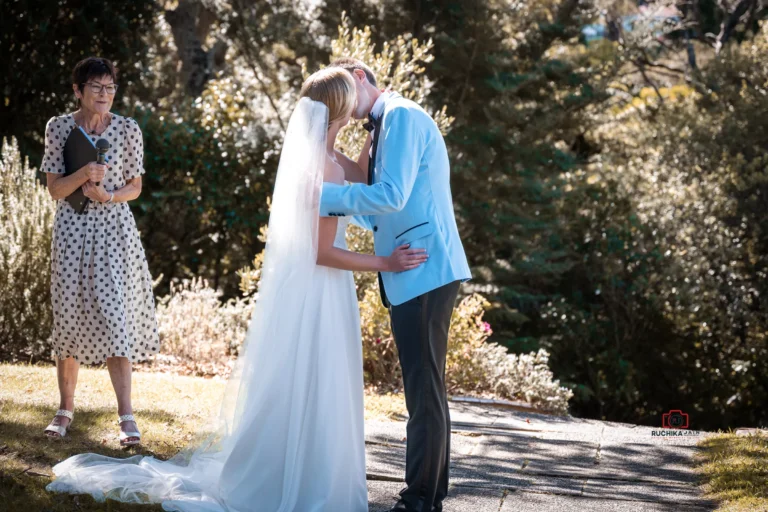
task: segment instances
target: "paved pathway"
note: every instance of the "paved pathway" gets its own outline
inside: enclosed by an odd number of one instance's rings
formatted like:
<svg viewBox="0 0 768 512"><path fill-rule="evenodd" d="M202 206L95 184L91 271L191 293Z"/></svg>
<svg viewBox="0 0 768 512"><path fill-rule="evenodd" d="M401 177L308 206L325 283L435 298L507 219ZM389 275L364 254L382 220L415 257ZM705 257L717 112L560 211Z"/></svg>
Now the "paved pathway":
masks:
<svg viewBox="0 0 768 512"><path fill-rule="evenodd" d="M714 510L714 503L705 500L696 484L693 459L698 450L696 443L701 437L651 437L653 428L620 423L552 416L489 406L472 405L452 402L452 440L451 488L444 508L445 512L555 512L695 511ZM366 438L370 512L384 512L392 505L403 484L405 457L405 421L368 421L366 425Z"/></svg>

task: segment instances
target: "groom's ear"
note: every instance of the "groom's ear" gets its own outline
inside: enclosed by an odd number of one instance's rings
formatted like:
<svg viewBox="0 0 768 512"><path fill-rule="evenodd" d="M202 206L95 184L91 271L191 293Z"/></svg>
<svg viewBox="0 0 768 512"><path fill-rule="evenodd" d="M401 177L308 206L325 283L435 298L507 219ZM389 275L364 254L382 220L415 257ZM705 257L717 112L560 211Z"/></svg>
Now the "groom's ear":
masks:
<svg viewBox="0 0 768 512"><path fill-rule="evenodd" d="M353 72L354 77L359 81L363 83L367 82L367 77L363 69L354 69Z"/></svg>

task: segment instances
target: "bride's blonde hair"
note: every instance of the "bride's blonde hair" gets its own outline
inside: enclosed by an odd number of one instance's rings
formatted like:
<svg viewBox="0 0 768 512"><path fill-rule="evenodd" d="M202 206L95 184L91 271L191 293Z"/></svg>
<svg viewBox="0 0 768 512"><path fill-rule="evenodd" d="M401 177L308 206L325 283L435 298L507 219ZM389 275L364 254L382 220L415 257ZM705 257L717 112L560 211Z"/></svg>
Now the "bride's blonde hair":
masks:
<svg viewBox="0 0 768 512"><path fill-rule="evenodd" d="M351 113L354 108L356 99L356 91L353 79L349 73L342 68L330 67L318 71L309 76L302 85L300 96L324 103L329 108L329 125Z"/></svg>

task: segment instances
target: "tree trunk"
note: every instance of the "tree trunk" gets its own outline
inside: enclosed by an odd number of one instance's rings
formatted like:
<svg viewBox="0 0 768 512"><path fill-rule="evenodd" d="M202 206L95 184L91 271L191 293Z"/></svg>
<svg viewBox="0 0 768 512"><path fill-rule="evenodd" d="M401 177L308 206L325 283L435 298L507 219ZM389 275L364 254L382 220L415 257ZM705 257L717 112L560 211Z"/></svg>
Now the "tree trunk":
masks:
<svg viewBox="0 0 768 512"><path fill-rule="evenodd" d="M179 0L178 6L173 11L165 10L165 18L170 26L181 64L180 81L188 95L196 97L202 93L208 80L214 76L216 71L223 67L227 44L220 40L216 41L212 48L206 50L203 46L216 19L215 14L204 6L197 0Z"/></svg>

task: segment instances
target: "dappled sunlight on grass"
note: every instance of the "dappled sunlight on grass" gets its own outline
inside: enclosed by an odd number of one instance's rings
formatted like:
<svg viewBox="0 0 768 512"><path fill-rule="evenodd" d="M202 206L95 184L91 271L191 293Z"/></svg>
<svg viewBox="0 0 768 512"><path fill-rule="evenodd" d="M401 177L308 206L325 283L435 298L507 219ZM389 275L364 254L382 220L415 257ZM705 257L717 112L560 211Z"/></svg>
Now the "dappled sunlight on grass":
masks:
<svg viewBox="0 0 768 512"><path fill-rule="evenodd" d="M44 488L52 479L52 466L73 455L88 452L121 458L139 454L165 459L172 457L189 443L201 423L217 415L225 385L223 380L158 373L134 372L132 385L134 411L142 436L142 445L125 450L119 446L116 402L107 369L81 367L75 401L75 419L68 435L61 440L49 440L42 431L52 418L59 403L55 367L0 364L0 510L61 512L66 511L109 511L162 510L158 505L128 505L116 502L98 503L88 496L73 496L48 493ZM369 389L365 394L366 419L401 419L407 416L403 394L378 394Z"/></svg>
<svg viewBox="0 0 768 512"><path fill-rule="evenodd" d="M217 409L224 386L224 381L216 379L200 379L172 374L134 372L132 387L133 406L135 414L140 415L145 411L152 411L159 407L170 414L195 414L207 417ZM55 368L51 366L40 366L12 365L2 364L0 368L0 374L3 384L0 388L0 400L13 399L23 395L25 403L50 407L51 416L55 412L59 401ZM117 410L115 397L108 373L105 369L81 367L79 374L75 400L75 417L82 411L96 409L112 410L116 420Z"/></svg>
<svg viewBox="0 0 768 512"><path fill-rule="evenodd" d="M741 436L730 433L723 433L706 438L700 444L704 449L698 468L704 478L706 492L710 497L722 502L717 511L722 512L741 512L768 511L768 436L758 433Z"/></svg>
<svg viewBox="0 0 768 512"><path fill-rule="evenodd" d="M90 510L160 510L160 507L132 506L116 503L100 504L86 496L57 495L46 492L44 488L52 477L51 467L65 458L79 453L90 452L122 458L138 454L167 459L175 454L191 440L201 421L216 413L224 387L224 381L154 373L134 373L133 384L134 412L143 435L141 446L127 450L119 447L116 403L108 373L105 369L80 368L76 397L75 419L68 435L62 440L49 440L41 433L59 406L55 367L0 365L0 478L0 507L4 510L48 510L53 511Z"/></svg>

